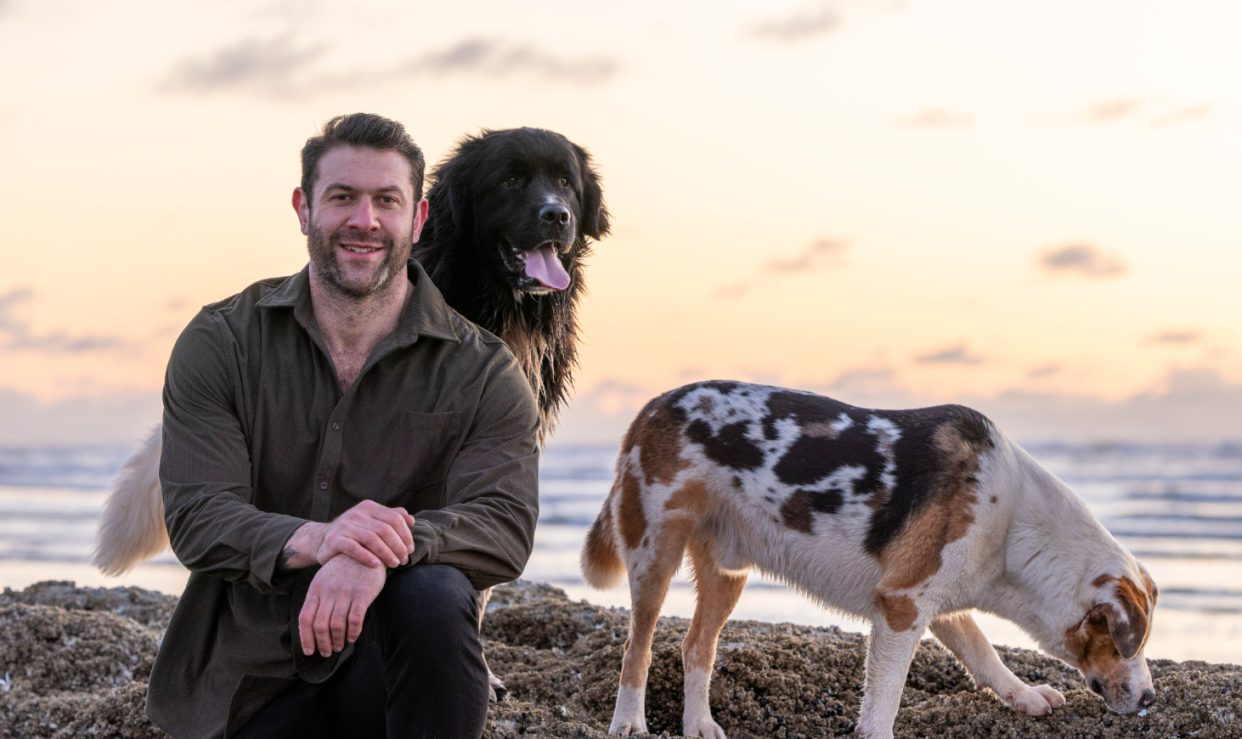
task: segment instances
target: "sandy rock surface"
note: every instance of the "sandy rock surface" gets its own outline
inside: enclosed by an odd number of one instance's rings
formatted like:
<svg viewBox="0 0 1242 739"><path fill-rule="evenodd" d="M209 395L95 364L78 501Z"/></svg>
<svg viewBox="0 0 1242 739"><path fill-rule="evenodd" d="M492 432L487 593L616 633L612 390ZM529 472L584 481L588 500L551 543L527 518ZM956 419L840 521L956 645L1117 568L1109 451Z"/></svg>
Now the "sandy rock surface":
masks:
<svg viewBox="0 0 1242 739"><path fill-rule="evenodd" d="M163 737L143 716L147 675L176 598L135 588L93 589L62 583L40 583L18 593L6 589L0 597L0 737ZM1002 648L1001 657L1024 680L1052 685L1066 694L1067 704L1048 717L1032 718L1007 710L989 691L978 692L948 652L931 640L924 641L912 665L896 726L897 737L1007 737L1181 737L1242 739L1242 667L1152 660L1158 702L1142 717L1114 715L1084 687L1078 672L1036 652ZM483 626L488 662L511 690L511 699L492 707L484 737L500 739L523 736L605 738L612 710L629 616L622 612L571 601L561 591L544 584L523 583L496 588ZM729 622L722 634L711 694L714 716L731 737L826 737L852 734L861 696L865 637L836 629L750 622ZM648 691L648 725L654 733L678 733L683 702L680 645L689 621L663 618L656 635Z"/></svg>

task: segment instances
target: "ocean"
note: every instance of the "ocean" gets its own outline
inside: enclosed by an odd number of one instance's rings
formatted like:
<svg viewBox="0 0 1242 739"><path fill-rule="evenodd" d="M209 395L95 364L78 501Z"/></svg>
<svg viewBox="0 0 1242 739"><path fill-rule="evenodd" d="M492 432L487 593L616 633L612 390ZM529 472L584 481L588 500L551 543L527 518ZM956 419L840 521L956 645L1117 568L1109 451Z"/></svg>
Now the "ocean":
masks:
<svg viewBox="0 0 1242 739"><path fill-rule="evenodd" d="M1087 502L1106 527L1144 563L1160 587L1159 607L1146 653L1150 657L1242 663L1242 444L1164 446L1129 444L1086 445L1044 444L1026 447L1041 462L1073 487ZM41 578L75 579L84 584L139 585L177 593L188 575L169 551L117 581L104 578L89 567L88 559L97 519L111 479L131 450L126 447L74 447L70 448L0 448L0 586L20 587ZM548 448L541 464L541 512L533 554L524 578L551 582L574 597L609 606L629 606L627 588L603 592L590 590L578 572L578 554L586 531L610 487L616 447L580 447L561 444ZM780 584L753 574L733 618L828 625L866 632L867 624L826 610ZM978 620L993 642L1032 648L1032 642L1013 625L985 614ZM683 570L674 581L662 613L689 617L693 611L693 592Z"/></svg>

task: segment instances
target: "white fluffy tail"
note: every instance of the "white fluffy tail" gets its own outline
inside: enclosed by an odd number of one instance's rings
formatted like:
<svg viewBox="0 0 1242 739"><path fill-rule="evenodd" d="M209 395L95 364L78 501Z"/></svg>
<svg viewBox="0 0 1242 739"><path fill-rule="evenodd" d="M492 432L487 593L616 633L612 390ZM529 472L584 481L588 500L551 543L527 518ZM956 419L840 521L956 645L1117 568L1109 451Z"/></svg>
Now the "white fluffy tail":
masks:
<svg viewBox="0 0 1242 739"><path fill-rule="evenodd" d="M142 561L158 554L169 546L159 476L162 436L162 425L157 425L147 440L126 462L119 472L102 511L92 553L92 561L105 575L118 576L128 571Z"/></svg>
<svg viewBox="0 0 1242 739"><path fill-rule="evenodd" d="M618 551L612 515L612 504L616 486L604 503L600 513L588 531L580 557L581 570L588 584L597 589L609 589L620 583L626 572L626 567Z"/></svg>

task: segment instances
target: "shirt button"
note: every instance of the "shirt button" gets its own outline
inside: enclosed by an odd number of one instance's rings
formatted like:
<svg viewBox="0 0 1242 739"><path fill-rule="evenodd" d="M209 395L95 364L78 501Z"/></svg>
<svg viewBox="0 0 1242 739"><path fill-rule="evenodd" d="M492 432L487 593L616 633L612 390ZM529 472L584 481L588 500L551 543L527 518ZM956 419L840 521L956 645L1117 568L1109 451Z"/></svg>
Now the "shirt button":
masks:
<svg viewBox="0 0 1242 739"><path fill-rule="evenodd" d="M328 486L328 482L321 482L320 487L321 489L326 490Z"/></svg>
<svg viewBox="0 0 1242 739"><path fill-rule="evenodd" d="M333 423L332 426L333 430L339 430L339 423Z"/></svg>

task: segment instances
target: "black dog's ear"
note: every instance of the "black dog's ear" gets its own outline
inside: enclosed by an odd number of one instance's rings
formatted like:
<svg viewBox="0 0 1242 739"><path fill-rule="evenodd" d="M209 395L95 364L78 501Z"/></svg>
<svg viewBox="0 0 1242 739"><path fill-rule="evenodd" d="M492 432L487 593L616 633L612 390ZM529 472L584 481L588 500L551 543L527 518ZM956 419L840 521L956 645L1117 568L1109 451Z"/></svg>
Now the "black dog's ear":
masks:
<svg viewBox="0 0 1242 739"><path fill-rule="evenodd" d="M609 214L603 199L603 194L599 176L593 167L589 153L574 143L573 147L578 160L583 182L582 195L582 216L581 231L586 235L597 240L608 234L610 230Z"/></svg>
<svg viewBox="0 0 1242 739"><path fill-rule="evenodd" d="M477 138L468 137L460 142L451 154L437 166L433 174L434 183L427 194L430 203L429 226L434 224L436 239L442 243L450 243L462 239L469 239L473 220L474 194L470 183L474 181L473 172Z"/></svg>

